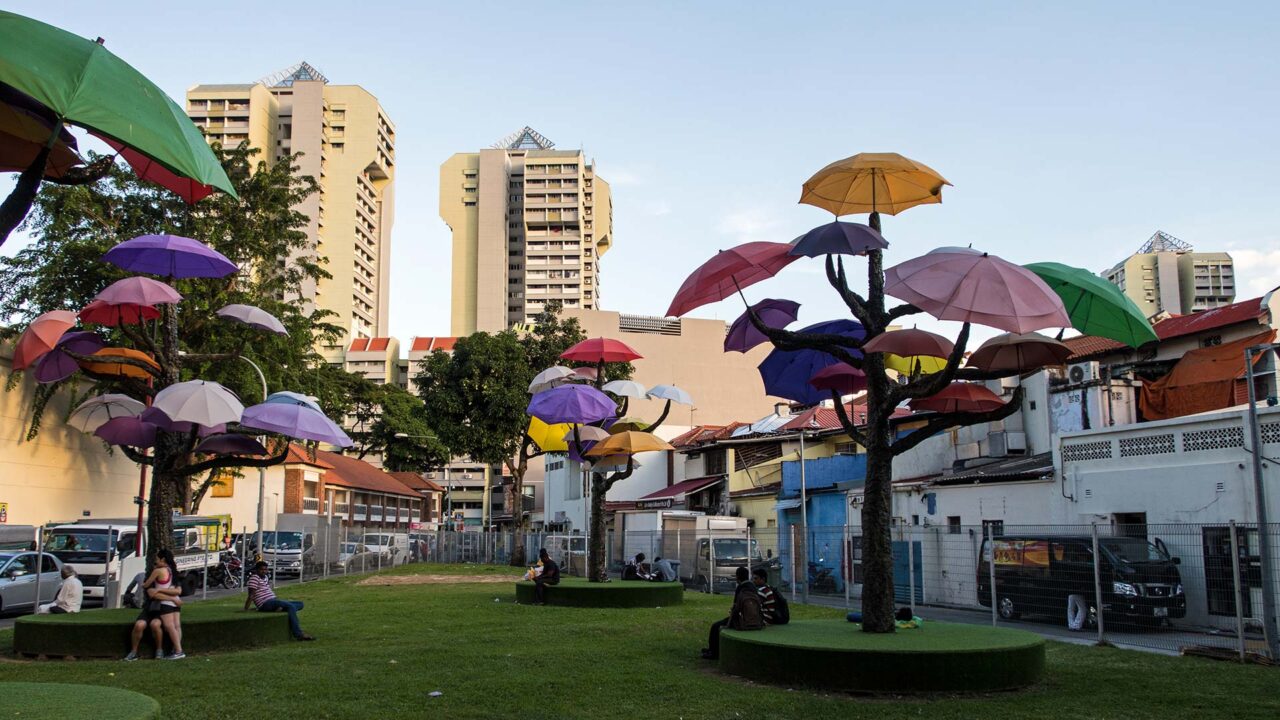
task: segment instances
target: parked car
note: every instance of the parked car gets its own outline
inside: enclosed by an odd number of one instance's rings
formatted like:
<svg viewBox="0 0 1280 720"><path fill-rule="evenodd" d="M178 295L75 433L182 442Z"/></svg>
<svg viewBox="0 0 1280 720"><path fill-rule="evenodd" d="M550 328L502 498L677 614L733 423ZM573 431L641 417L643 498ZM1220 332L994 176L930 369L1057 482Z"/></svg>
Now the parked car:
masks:
<svg viewBox="0 0 1280 720"><path fill-rule="evenodd" d="M62 581L60 575L62 564L57 557L47 553L43 555L43 572L39 574L39 600L36 599L37 574L36 569L40 556L34 552L0 552L0 612L7 613L17 611L34 611L36 604L53 602Z"/></svg>

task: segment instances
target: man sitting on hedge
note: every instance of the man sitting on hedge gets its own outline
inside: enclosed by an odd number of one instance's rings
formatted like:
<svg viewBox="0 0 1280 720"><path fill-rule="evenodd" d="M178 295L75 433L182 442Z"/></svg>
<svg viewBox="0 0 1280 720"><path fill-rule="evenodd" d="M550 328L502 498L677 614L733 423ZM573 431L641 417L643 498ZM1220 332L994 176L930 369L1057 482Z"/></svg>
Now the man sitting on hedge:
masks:
<svg viewBox="0 0 1280 720"><path fill-rule="evenodd" d="M558 564L551 559L547 550L543 547L538 554L543 567L542 572L532 580L535 584L534 593L534 605L546 605L545 585L557 585L560 581L560 570Z"/></svg>
<svg viewBox="0 0 1280 720"><path fill-rule="evenodd" d="M247 611L251 602L259 612L287 611L291 633L296 640L313 641L314 637L302 631L297 614L304 606L303 602L277 599L267 579L268 564L264 561L258 561L254 566L254 571L247 581L247 595L244 608Z"/></svg>

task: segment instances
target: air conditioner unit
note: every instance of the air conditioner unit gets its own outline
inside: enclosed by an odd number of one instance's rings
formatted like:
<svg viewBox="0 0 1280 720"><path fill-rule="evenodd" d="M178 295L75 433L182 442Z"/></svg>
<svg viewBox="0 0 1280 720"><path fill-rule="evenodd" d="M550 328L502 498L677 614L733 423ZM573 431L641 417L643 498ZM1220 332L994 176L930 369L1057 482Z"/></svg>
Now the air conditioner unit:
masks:
<svg viewBox="0 0 1280 720"><path fill-rule="evenodd" d="M1068 379L1070 383L1077 384L1094 381L1100 379L1100 364L1096 361L1088 361L1090 362L1079 363L1071 365L1068 370Z"/></svg>
<svg viewBox="0 0 1280 720"><path fill-rule="evenodd" d="M956 445L957 460L966 460L975 459L981 456L981 450L980 443L968 443Z"/></svg>
<svg viewBox="0 0 1280 720"><path fill-rule="evenodd" d="M1026 453L1026 440L1025 433L1016 431L1000 431L989 433L987 440L988 457L1005 457L1012 454L1016 455Z"/></svg>
<svg viewBox="0 0 1280 720"><path fill-rule="evenodd" d="M437 473L433 472L427 472L425 475L426 479L435 479L437 475Z"/></svg>

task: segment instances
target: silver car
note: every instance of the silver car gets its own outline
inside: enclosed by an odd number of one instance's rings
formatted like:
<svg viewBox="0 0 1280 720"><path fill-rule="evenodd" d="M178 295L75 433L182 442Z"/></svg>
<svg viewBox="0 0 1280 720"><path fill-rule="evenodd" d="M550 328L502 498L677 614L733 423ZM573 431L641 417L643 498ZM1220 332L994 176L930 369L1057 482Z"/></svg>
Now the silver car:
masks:
<svg viewBox="0 0 1280 720"><path fill-rule="evenodd" d="M25 610L29 612L35 610L37 577L36 569L39 556L36 552L2 552L0 556L0 612L6 613ZM45 553L43 557L43 572L39 574L40 594L39 603L53 602L61 583L61 563L55 556Z"/></svg>

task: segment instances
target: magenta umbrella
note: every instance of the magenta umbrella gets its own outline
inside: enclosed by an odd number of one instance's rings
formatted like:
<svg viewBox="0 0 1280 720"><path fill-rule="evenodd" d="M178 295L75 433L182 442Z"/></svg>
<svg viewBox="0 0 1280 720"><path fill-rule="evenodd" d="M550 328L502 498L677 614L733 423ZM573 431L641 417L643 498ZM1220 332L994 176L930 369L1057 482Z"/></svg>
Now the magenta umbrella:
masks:
<svg viewBox="0 0 1280 720"><path fill-rule="evenodd" d="M1018 333L1053 327L1070 327L1071 322L1060 298L1044 281L1031 271L992 255L968 248L943 247L885 270L885 293L913 305L941 320L971 322Z"/></svg>
<svg viewBox="0 0 1280 720"><path fill-rule="evenodd" d="M964 382L957 382L949 385L934 395L911 400L909 404L912 409L918 411L932 411L940 413L969 412L986 412L996 410L1005 404L1001 398L981 384Z"/></svg>
<svg viewBox="0 0 1280 720"><path fill-rule="evenodd" d="M143 235L118 244L102 256L102 260L129 271L175 278L220 278L236 273L239 268L226 257L204 244L194 239L172 235Z"/></svg>
<svg viewBox="0 0 1280 720"><path fill-rule="evenodd" d="M95 430L94 434L109 444L119 446L124 445L141 448L149 448L155 445L157 428L154 424L147 422L136 416L128 416L111 419Z"/></svg>
<svg viewBox="0 0 1280 720"><path fill-rule="evenodd" d="M67 353L91 355L106 346L99 336L89 331L66 332L54 348L37 362L34 372L34 377L37 383L48 384L62 381L70 377L79 369L78 361Z"/></svg>
<svg viewBox="0 0 1280 720"><path fill-rule="evenodd" d="M822 369L809 378L809 384L821 390L830 390L838 392L842 395L850 395L867 389L867 381L865 373L843 362L840 362Z"/></svg>
<svg viewBox="0 0 1280 720"><path fill-rule="evenodd" d="M792 247L789 243L761 242L752 242L722 251L699 267L684 281L666 312L667 316L680 316L698 307L724 299L740 289L774 276L785 267L800 257L789 254Z"/></svg>
<svg viewBox="0 0 1280 720"><path fill-rule="evenodd" d="M130 277L118 281L109 286L97 295L95 299L110 304L122 304L127 303L148 306L177 303L182 300L182 295L168 285L145 277Z"/></svg>
<svg viewBox="0 0 1280 720"><path fill-rule="evenodd" d="M150 407L140 413L138 417L145 422L151 423L160 429L172 432L186 433L196 428L198 437L205 437L226 431L226 424L216 424L205 427L192 422L176 421L171 420L163 411L155 407Z"/></svg>
<svg viewBox="0 0 1280 720"><path fill-rule="evenodd" d="M617 412L617 406L613 399L591 386L569 384L560 386L544 391L533 396L527 408L526 413L548 424L569 423L592 423L614 417Z"/></svg>
<svg viewBox="0 0 1280 720"><path fill-rule="evenodd" d="M744 353L761 344L768 341L767 337L752 324L749 314L753 310L766 327L781 329L797 319L800 304L791 300L779 299L765 299L753 305L733 322L729 329L724 342L724 352L734 351Z"/></svg>
<svg viewBox="0 0 1280 720"><path fill-rule="evenodd" d="M234 433L222 433L209 436L194 448L194 452L207 454L260 456L269 454L267 450L258 440L251 437Z"/></svg>

